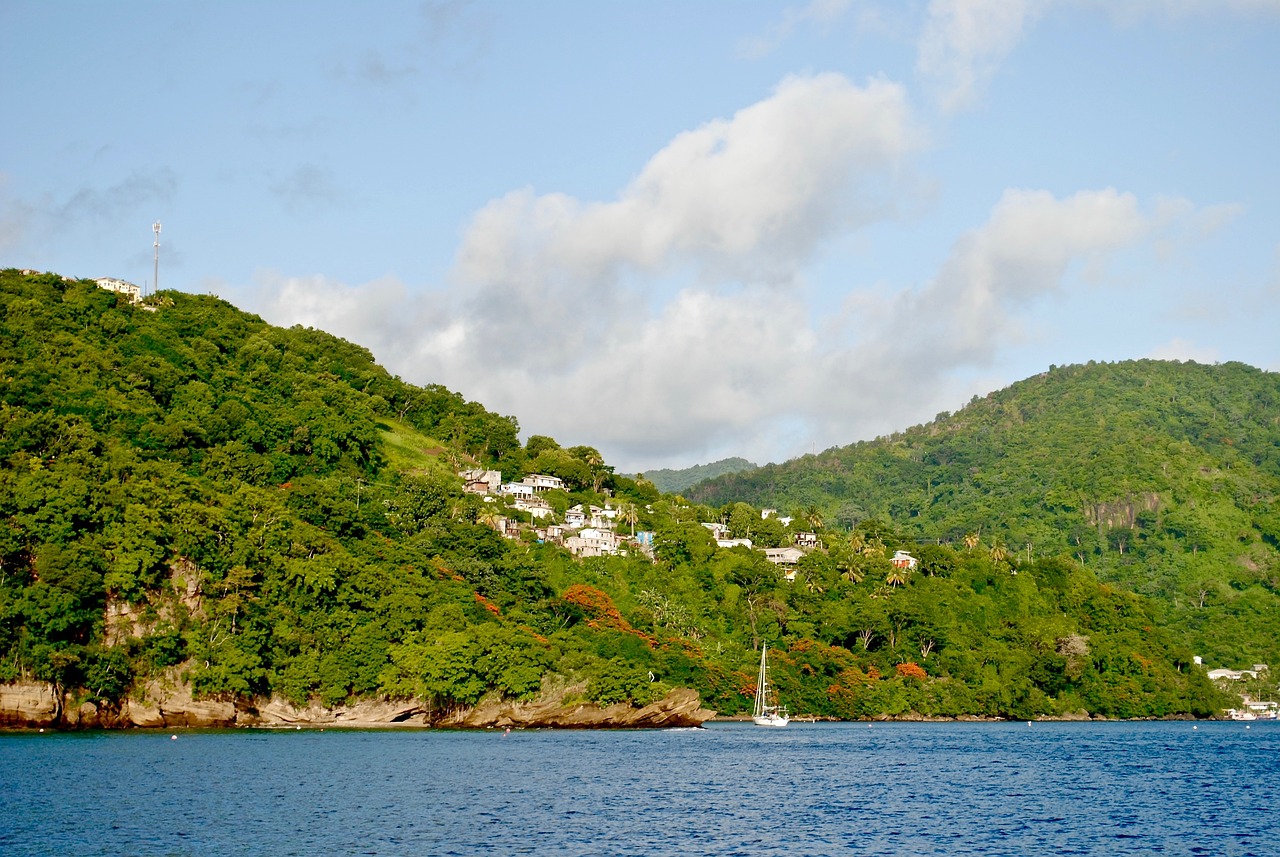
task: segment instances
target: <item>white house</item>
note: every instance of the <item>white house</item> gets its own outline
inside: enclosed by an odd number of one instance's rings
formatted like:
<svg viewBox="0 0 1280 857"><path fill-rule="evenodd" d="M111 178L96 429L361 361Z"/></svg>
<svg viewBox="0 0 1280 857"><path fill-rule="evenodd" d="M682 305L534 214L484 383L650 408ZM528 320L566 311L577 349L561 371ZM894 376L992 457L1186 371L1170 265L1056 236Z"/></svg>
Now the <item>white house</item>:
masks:
<svg viewBox="0 0 1280 857"><path fill-rule="evenodd" d="M525 477L522 482L533 487L534 490L540 492L548 490L564 490L564 481L558 477L542 474L530 474Z"/></svg>
<svg viewBox="0 0 1280 857"><path fill-rule="evenodd" d="M138 303L141 299L141 292L140 287L127 281L116 278L108 277L102 277L95 280L99 287L126 295L132 303Z"/></svg>
<svg viewBox="0 0 1280 857"><path fill-rule="evenodd" d="M501 484L501 493L516 498L521 498L530 499L534 497L536 492L533 486L524 482L515 482Z"/></svg>
<svg viewBox="0 0 1280 857"><path fill-rule="evenodd" d="M765 557L771 562L778 565L795 565L806 553L797 547L783 547L779 548L764 548Z"/></svg>
<svg viewBox="0 0 1280 857"><path fill-rule="evenodd" d="M564 539L564 546L577 557L588 557L618 554L618 536L611 531L594 528L585 528L576 534Z"/></svg>
<svg viewBox="0 0 1280 857"><path fill-rule="evenodd" d="M1266 664L1255 664L1252 669L1242 670L1233 670L1221 668L1208 671L1207 676L1212 680L1219 680L1238 681L1246 679L1256 679L1261 672L1265 672L1269 669Z"/></svg>
<svg viewBox="0 0 1280 857"><path fill-rule="evenodd" d="M528 512L534 520L539 520L553 516L554 511L548 502L539 497L528 498L522 497L517 497L513 503L515 508Z"/></svg>
<svg viewBox="0 0 1280 857"><path fill-rule="evenodd" d="M797 532L794 536L794 543L797 547L806 548L816 547L818 543L818 538L816 533L812 532Z"/></svg>
<svg viewBox="0 0 1280 857"><path fill-rule="evenodd" d="M891 560L892 565L896 568L914 570L918 564L918 560L905 551L897 550Z"/></svg>
<svg viewBox="0 0 1280 857"><path fill-rule="evenodd" d="M719 523L713 523L703 522L701 525L711 531L713 538L719 541L728 538L729 529L727 525Z"/></svg>

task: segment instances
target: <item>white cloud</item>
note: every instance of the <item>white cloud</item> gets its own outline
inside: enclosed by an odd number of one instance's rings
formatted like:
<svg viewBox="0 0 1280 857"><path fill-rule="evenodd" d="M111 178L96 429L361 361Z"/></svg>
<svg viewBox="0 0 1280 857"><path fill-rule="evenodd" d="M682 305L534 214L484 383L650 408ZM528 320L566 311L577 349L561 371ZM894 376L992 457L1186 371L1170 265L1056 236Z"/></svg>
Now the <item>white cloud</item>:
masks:
<svg viewBox="0 0 1280 857"><path fill-rule="evenodd" d="M917 47L917 69L944 112L953 112L972 107L981 97L989 81L1039 18L1055 6L1096 7L1121 24L1134 25L1146 20L1174 20L1199 15L1219 14L1225 12L1247 15L1280 13L1280 0L1128 0L1120 4L1112 0L930 0Z"/></svg>
<svg viewBox="0 0 1280 857"><path fill-rule="evenodd" d="M273 297L268 317L320 327L366 345L393 371L416 383L441 383L520 421L526 431L597 446L621 470L689 464L735 453L764 462L901 428L958 404L962 373L989 370L1004 343L1016 343L1039 304L1065 290L1094 287L1078 275L1102 270L1119 255L1179 230L1192 232L1223 217L1178 200L1156 200L1145 212L1135 197L1108 188L1059 197L1041 190L1007 190L985 223L958 238L934 278L916 289L899 284L850 289L836 307L811 303L804 275L828 241L893 213L893 176L921 142L900 88L877 80L860 87L836 75L787 79L771 96L733 115L675 137L610 201L584 201L565 195L514 191L479 210L463 236L448 288L415 295L390 278L352 289L327 281L262 276L260 287Z"/></svg>
<svg viewBox="0 0 1280 857"><path fill-rule="evenodd" d="M1003 195L985 224L959 238L935 278L918 290L853 298L851 316L857 326L846 347L824 354L821 383L825 389L847 391L849 395L829 397L809 414L816 436L824 443L842 443L928 419L961 399L956 373L991 367L1000 348L1023 339L1025 321L1036 303L1073 286L1072 270L1101 266L1117 254L1149 240L1161 227L1160 217L1141 213L1135 197L1109 189L1083 192L1061 199L1042 191L1009 190Z"/></svg>
<svg viewBox="0 0 1280 857"><path fill-rule="evenodd" d="M1016 47L1033 18L1049 4L1047 0L931 0L919 42L917 65L944 110L950 112L971 106L1007 55Z"/></svg>
<svg viewBox="0 0 1280 857"><path fill-rule="evenodd" d="M513 361L542 373L566 371L584 350L601 347L616 336L615 326L641 320L656 283L665 276L695 276L705 288L744 283L787 287L818 247L835 235L888 216L895 204L888 191L899 162L921 144L900 87L878 80L859 88L839 75L827 74L784 79L772 96L723 119L679 135L653 157L612 202L588 203L560 194L536 196L529 190L513 192L481 209L465 234L453 274L458 290L466 294L471 349L503 363Z"/></svg>

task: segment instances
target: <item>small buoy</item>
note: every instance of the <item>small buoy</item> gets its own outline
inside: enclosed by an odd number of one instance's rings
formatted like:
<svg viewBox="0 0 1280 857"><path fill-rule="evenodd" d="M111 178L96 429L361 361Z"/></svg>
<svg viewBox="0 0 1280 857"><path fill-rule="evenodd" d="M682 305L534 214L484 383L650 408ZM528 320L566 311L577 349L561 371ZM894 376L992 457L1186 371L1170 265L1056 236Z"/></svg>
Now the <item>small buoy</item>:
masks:
<svg viewBox="0 0 1280 857"><path fill-rule="evenodd" d="M177 740L177 736L178 735L175 734L171 735L171 740Z"/></svg>
<svg viewBox="0 0 1280 857"><path fill-rule="evenodd" d="M300 731L301 727L299 726L295 726L295 730L298 731Z"/></svg>
<svg viewBox="0 0 1280 857"><path fill-rule="evenodd" d="M41 728L39 729L39 733L43 733L45 729Z"/></svg>
<svg viewBox="0 0 1280 857"><path fill-rule="evenodd" d="M1197 725L1193 725L1193 731L1196 730L1198 730L1198 726Z"/></svg>

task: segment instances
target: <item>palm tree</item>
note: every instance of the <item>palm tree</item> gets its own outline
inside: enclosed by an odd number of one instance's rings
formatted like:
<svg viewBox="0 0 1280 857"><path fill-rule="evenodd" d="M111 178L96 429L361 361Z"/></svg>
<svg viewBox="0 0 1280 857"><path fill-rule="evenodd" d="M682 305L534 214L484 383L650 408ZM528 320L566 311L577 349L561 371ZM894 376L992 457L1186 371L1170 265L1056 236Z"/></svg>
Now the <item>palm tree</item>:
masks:
<svg viewBox="0 0 1280 857"><path fill-rule="evenodd" d="M865 542L861 550L862 554L867 557L884 556L886 549L884 543L879 537L875 537L870 540Z"/></svg>
<svg viewBox="0 0 1280 857"><path fill-rule="evenodd" d="M970 551L979 544L979 534L975 532L973 533L969 533L964 536L963 541L967 549Z"/></svg>
<svg viewBox="0 0 1280 857"><path fill-rule="evenodd" d="M618 517L625 523L629 524L631 529L631 537L635 536L635 529L639 519L638 510L634 503L625 503L620 506L618 513Z"/></svg>
<svg viewBox="0 0 1280 857"><path fill-rule="evenodd" d="M810 528L815 531L822 529L824 521L824 517L822 512L816 504L810 504L803 510L803 518Z"/></svg>
<svg viewBox="0 0 1280 857"><path fill-rule="evenodd" d="M490 527L496 530L500 529L502 517L497 510L490 507L487 507L477 514L477 523Z"/></svg>
<svg viewBox="0 0 1280 857"><path fill-rule="evenodd" d="M1007 559L1010 555L1008 550L1001 541L997 540L993 544L990 550L992 560L996 562L1001 562Z"/></svg>
<svg viewBox="0 0 1280 857"><path fill-rule="evenodd" d="M905 584L908 578L908 570L904 568L900 568L895 565L886 577L886 583L892 587L896 588L897 586Z"/></svg>

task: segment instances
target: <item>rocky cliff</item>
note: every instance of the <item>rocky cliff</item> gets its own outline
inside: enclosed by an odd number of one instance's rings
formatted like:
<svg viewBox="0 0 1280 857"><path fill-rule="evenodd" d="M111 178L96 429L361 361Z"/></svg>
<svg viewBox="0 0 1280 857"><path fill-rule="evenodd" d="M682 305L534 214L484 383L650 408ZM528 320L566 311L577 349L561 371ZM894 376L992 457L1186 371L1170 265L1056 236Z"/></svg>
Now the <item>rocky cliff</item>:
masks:
<svg viewBox="0 0 1280 857"><path fill-rule="evenodd" d="M432 709L420 700L372 699L330 709L315 703L302 708L279 698L248 700L194 700L189 686L171 676L152 681L136 697L123 701L118 708L101 708L90 702L77 702L69 693L59 706L52 688L46 683L19 683L0 685L0 728L157 728L296 727L364 727L407 726L453 728L665 728L698 726L713 717L715 712L703 709L697 691L676 688L662 699L641 708L622 703L603 707L580 699L581 687L556 688L529 702L489 699L474 707L444 711Z"/></svg>

